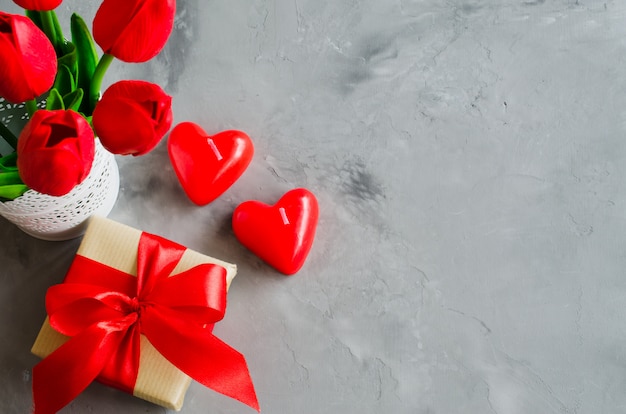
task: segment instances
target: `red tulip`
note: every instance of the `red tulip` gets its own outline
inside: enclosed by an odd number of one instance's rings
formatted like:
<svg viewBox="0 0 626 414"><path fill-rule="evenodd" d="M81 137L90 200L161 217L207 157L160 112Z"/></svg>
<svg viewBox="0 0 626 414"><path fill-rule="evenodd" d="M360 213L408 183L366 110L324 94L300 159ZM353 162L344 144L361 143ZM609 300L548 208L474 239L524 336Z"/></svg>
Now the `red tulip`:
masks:
<svg viewBox="0 0 626 414"><path fill-rule="evenodd" d="M13 103L19 103L34 99L50 89L56 76L57 66L55 50L45 34L29 19L23 16L0 12L0 96Z"/></svg>
<svg viewBox="0 0 626 414"><path fill-rule="evenodd" d="M59 6L62 2L62 0L13 0L15 4L19 6L28 10L45 11L49 11L54 9Z"/></svg>
<svg viewBox="0 0 626 414"><path fill-rule="evenodd" d="M156 56L164 46L173 28L176 5L175 0L104 0L96 13L93 23L93 37L104 52L126 62L144 62Z"/></svg>
<svg viewBox="0 0 626 414"><path fill-rule="evenodd" d="M143 81L123 80L112 85L107 89L98 103L93 113L93 124L96 132L105 148L115 154L130 155L143 155L155 147L171 127L172 121L171 97L164 92L158 85Z"/></svg>
<svg viewBox="0 0 626 414"><path fill-rule="evenodd" d="M17 153L17 164L20 176L25 184L32 189L38 192L54 196L60 196L66 194L85 179L91 169L95 153L95 141L93 132L88 122L79 113L69 110L58 110L54 111L37 110L19 135Z"/></svg>

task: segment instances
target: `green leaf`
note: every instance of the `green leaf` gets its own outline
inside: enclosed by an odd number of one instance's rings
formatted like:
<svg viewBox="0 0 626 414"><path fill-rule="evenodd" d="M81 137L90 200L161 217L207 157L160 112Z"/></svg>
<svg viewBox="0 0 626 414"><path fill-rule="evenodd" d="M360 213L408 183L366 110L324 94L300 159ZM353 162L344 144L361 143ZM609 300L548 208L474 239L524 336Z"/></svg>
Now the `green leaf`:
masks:
<svg viewBox="0 0 626 414"><path fill-rule="evenodd" d="M84 94L83 89L79 88L64 96L63 95L63 100L65 109L72 110L78 112L83 99Z"/></svg>
<svg viewBox="0 0 626 414"><path fill-rule="evenodd" d="M51 89L49 94L47 98L46 107L47 110L54 110L65 109L63 99L57 89L53 88L54 89Z"/></svg>
<svg viewBox="0 0 626 414"><path fill-rule="evenodd" d="M10 172L0 173L0 198L5 199L12 200L20 196L29 189L25 184L24 184L19 175L17 171Z"/></svg>
<svg viewBox="0 0 626 414"><path fill-rule="evenodd" d="M75 45L78 58L78 80L77 84L79 88L82 88L86 96L90 96L90 86L99 60L94 41L88 28L85 22L78 14L74 13L71 17L71 25L70 23L73 44ZM89 115L89 100L85 98L80 110Z"/></svg>
<svg viewBox="0 0 626 414"><path fill-rule="evenodd" d="M75 79L70 70L66 65L60 63L57 73L55 81L53 88L57 89L61 95L65 95L70 93L76 89L76 84Z"/></svg>
<svg viewBox="0 0 626 414"><path fill-rule="evenodd" d="M63 31L58 19L55 11L53 10L52 10L48 12L54 28L55 36L55 41L53 44L57 45L62 49L64 44L67 43L65 37L64 39Z"/></svg>
<svg viewBox="0 0 626 414"><path fill-rule="evenodd" d="M58 35L56 32L54 17L51 11L40 11L39 15L41 19L42 25L42 29L45 34L48 38L53 46L57 57L62 55L61 50L61 45L63 42L62 34Z"/></svg>
<svg viewBox="0 0 626 414"><path fill-rule="evenodd" d="M18 197L22 195L29 189L26 185L22 184L15 184L11 185L0 186L0 198L6 200L13 200Z"/></svg>
<svg viewBox="0 0 626 414"><path fill-rule="evenodd" d="M10 154L9 154L1 158L0 159L0 173L5 172L13 172L17 171L17 167L16 163L17 159L17 153L15 152Z"/></svg>
<svg viewBox="0 0 626 414"><path fill-rule="evenodd" d="M62 51L61 57L62 57L69 54L70 55L74 53L76 53L75 50L75 46L73 43L69 41L64 39L64 40L61 45L61 53ZM72 59L74 59L73 56Z"/></svg>
<svg viewBox="0 0 626 414"><path fill-rule="evenodd" d="M0 173L0 186L19 184L23 184L23 183L17 171L12 171L8 172Z"/></svg>
<svg viewBox="0 0 626 414"><path fill-rule="evenodd" d="M75 45L71 42L64 42L62 47L64 54L58 58L58 63L59 67L63 65L67 67L74 78L74 79L78 79L78 56L77 51Z"/></svg>

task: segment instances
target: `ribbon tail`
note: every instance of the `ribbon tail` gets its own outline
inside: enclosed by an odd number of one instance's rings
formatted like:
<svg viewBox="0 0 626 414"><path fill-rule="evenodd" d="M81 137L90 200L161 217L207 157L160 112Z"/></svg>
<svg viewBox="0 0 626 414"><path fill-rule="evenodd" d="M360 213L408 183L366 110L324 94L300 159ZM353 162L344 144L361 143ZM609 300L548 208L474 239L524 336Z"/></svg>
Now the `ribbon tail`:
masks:
<svg viewBox="0 0 626 414"><path fill-rule="evenodd" d="M99 374L107 362L111 354L116 348L121 338L120 332L111 332L107 329L94 324L80 334L71 338L65 343L33 368L33 388L34 414L54 414L68 404L82 392Z"/></svg>
<svg viewBox="0 0 626 414"><path fill-rule="evenodd" d="M142 319L142 325L145 335L156 349L175 366L196 381L217 392L235 399L259 411L259 405L247 364L243 355L213 335L207 330L195 324L187 324L181 329L180 322L166 316L166 311L155 316L153 312L146 312ZM181 344L184 344L184 351L181 352Z"/></svg>
<svg viewBox="0 0 626 414"><path fill-rule="evenodd" d="M204 333L208 336L203 347L207 347L196 365L193 365L182 371L202 384L220 393L240 401L260 412L259 405L245 357L240 353L213 335Z"/></svg>

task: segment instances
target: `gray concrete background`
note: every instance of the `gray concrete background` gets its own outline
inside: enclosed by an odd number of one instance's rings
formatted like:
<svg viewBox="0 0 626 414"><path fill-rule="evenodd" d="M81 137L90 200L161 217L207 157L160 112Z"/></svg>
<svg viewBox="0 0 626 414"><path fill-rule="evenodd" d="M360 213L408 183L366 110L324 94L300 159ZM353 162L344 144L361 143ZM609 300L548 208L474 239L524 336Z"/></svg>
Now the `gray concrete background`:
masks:
<svg viewBox="0 0 626 414"><path fill-rule="evenodd" d="M174 97L175 122L194 121L211 133L233 128L248 132L257 149L251 166L231 189L207 207L197 207L187 200L170 166L164 141L155 151L141 158L118 158L121 175L120 197L109 218L170 238L196 250L237 264L240 270L230 290L227 315L215 333L246 355L263 413L410 413L465 414L620 413L626 411L626 195L626 3L619 1L334 0L217 1L179 0L174 33L164 51L150 63L135 65L114 62L105 83L125 78L154 80ZM2 218L0 260L0 413L27 413L31 405L31 368L38 360L28 352L44 317L46 287L61 281L80 240L47 243L28 237ZM303 269L293 277L281 276L238 244L229 222L235 206L250 198L273 204L288 189L305 186L318 196L321 212L316 241ZM167 410L95 383L66 409L66 413L163 413ZM187 395L184 413L245 413L253 410L193 383ZM99 2L64 1L58 11L64 26L72 10L90 21ZM0 0L0 10L18 11L11 1Z"/></svg>

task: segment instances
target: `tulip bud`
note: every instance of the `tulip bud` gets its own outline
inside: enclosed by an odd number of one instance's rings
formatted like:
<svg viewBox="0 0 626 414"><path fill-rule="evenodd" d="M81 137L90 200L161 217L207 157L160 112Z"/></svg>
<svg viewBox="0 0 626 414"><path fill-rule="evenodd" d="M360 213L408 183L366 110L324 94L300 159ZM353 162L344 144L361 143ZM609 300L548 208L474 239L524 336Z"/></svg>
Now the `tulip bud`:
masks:
<svg viewBox="0 0 626 414"><path fill-rule="evenodd" d="M28 10L41 11L49 11L54 9L59 6L62 2L62 0L13 0L15 4L23 8Z"/></svg>
<svg viewBox="0 0 626 414"><path fill-rule="evenodd" d="M173 27L176 5L175 0L104 0L96 13L93 23L93 37L104 52L126 62L138 63L148 61L161 51L170 35Z"/></svg>
<svg viewBox="0 0 626 414"><path fill-rule="evenodd" d="M55 50L45 34L27 17L0 12L0 70L0 96L13 103L20 103L34 99L50 89L56 76L57 66Z"/></svg>
<svg viewBox="0 0 626 414"><path fill-rule="evenodd" d="M95 141L93 131L87 121L79 113L69 110L58 110L54 111L37 110L22 131L18 140L17 157L17 166L23 182L32 189L38 192L54 196L61 196L66 194L83 181L90 172L95 153Z"/></svg>
<svg viewBox="0 0 626 414"><path fill-rule="evenodd" d="M104 93L93 113L93 123L95 131L104 147L114 154L129 155L142 155L153 149L170 129L172 121L171 97L164 92L158 85L144 81L124 80L111 85Z"/></svg>

